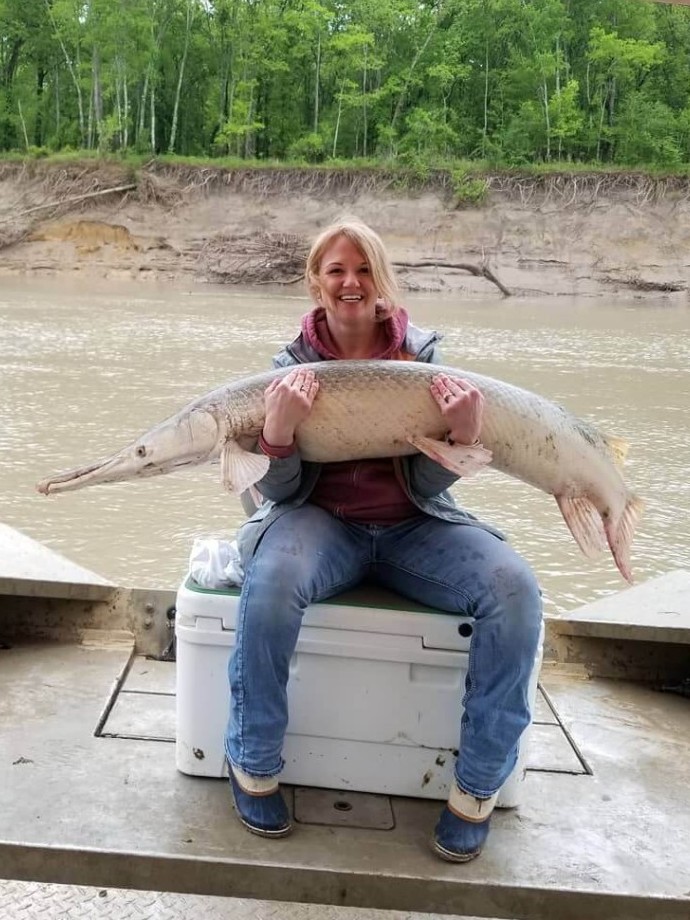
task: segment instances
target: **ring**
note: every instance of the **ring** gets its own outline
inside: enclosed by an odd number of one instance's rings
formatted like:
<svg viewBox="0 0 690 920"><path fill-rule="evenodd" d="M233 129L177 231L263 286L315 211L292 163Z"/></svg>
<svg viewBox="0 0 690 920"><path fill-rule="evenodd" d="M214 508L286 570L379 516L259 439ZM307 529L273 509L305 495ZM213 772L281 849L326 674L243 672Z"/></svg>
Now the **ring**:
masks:
<svg viewBox="0 0 690 920"><path fill-rule="evenodd" d="M451 399L451 395L450 394L446 394L444 397L444 401L447 403L449 403Z"/></svg>
<svg viewBox="0 0 690 920"><path fill-rule="evenodd" d="M302 385L300 388L300 392L306 392L307 388L306 386Z"/></svg>

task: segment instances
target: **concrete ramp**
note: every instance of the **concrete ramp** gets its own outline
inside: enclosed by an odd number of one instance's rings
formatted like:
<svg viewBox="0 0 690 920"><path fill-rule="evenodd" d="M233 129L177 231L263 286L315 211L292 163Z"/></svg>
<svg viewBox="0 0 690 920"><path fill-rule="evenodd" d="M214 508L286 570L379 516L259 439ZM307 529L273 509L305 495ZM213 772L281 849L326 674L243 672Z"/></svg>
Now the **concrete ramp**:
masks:
<svg viewBox="0 0 690 920"><path fill-rule="evenodd" d="M564 616L550 617L547 621L547 655L562 664L579 667L590 677L603 677L639 681L663 690L671 690L686 695L690 687L690 569L672 571L578 608Z"/></svg>
<svg viewBox="0 0 690 920"><path fill-rule="evenodd" d="M598 638L690 644L690 569L675 570L578 608L559 619L559 630L570 635Z"/></svg>
<svg viewBox="0 0 690 920"><path fill-rule="evenodd" d="M82 567L21 532L4 524L0 524L0 594L28 597L37 597L94 601L108 599L116 586L100 575Z"/></svg>

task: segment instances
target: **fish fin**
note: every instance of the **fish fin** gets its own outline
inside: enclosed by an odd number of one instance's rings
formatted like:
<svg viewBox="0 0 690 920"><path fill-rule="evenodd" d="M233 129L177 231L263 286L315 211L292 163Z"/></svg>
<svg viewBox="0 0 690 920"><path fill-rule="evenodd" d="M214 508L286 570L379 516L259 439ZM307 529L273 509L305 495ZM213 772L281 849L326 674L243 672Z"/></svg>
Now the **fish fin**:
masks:
<svg viewBox="0 0 690 920"><path fill-rule="evenodd" d="M240 494L264 477L270 466L270 460L265 454L257 454L244 450L233 440L228 440L223 447L220 455L221 481L227 491Z"/></svg>
<svg viewBox="0 0 690 920"><path fill-rule="evenodd" d="M613 461L617 467L622 467L627 457L629 446L628 442L624 439L616 436L610 436L606 435L604 439Z"/></svg>
<svg viewBox="0 0 690 920"><path fill-rule="evenodd" d="M491 462L492 453L480 444L470 445L452 444L423 436L410 436L406 439L418 450L440 465L459 476L467 477L475 474Z"/></svg>
<svg viewBox="0 0 690 920"><path fill-rule="evenodd" d="M584 555L591 559L607 549L607 539L601 515L591 500L584 496L562 496L556 495L555 497L564 519L570 531Z"/></svg>
<svg viewBox="0 0 690 920"><path fill-rule="evenodd" d="M622 515L616 522L610 522L605 525L606 537L618 569L622 575L629 583L633 582L630 566L630 549L635 531L644 507L644 501L632 494L628 499Z"/></svg>

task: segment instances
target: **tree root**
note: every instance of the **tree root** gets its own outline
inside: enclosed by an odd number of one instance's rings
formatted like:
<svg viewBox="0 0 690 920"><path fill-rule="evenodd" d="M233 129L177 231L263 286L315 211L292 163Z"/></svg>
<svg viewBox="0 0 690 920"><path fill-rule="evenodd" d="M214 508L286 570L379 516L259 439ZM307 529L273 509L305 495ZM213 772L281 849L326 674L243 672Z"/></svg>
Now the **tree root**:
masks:
<svg viewBox="0 0 690 920"><path fill-rule="evenodd" d="M636 290L645 291L674 292L680 292L688 290L688 284L681 282L660 282L645 280L637 276L630 276L626 278L619 278L606 275L601 279L605 283L609 283L632 288Z"/></svg>
<svg viewBox="0 0 690 920"><path fill-rule="evenodd" d="M109 194L118 193L136 189L136 183L123 186L99 190L73 197L69 197L54 201L44 203L24 210L20 212L4 218L0 218L0 223L4 223L21 218L38 211L67 205L80 203L86 200Z"/></svg>
<svg viewBox="0 0 690 920"><path fill-rule="evenodd" d="M264 232L253 235L245 235L220 232L204 243L199 258L205 273L215 281L223 283L260 284L292 284L304 277L304 268L309 246L298 236L291 234Z"/></svg>
<svg viewBox="0 0 690 920"><path fill-rule="evenodd" d="M448 269L455 269L465 271L475 276L483 277L497 286L505 296L512 296L512 292L505 286L487 266L468 263L452 263L440 261L402 262L393 262L395 268L411 269L428 267Z"/></svg>

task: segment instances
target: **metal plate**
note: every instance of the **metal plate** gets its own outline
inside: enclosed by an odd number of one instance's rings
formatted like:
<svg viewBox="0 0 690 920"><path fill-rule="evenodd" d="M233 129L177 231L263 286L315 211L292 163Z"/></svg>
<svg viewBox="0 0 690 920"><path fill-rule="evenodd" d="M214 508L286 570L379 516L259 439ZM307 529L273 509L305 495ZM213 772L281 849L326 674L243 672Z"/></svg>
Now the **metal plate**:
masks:
<svg viewBox="0 0 690 920"><path fill-rule="evenodd" d="M526 770L531 771L558 773L585 774L590 772L583 763L560 725L534 724L530 730L531 734L528 748Z"/></svg>
<svg viewBox="0 0 690 920"><path fill-rule="evenodd" d="M157 693L149 693L120 691L100 734L104 737L111 737L174 742L176 729L176 700L174 695Z"/></svg>
<svg viewBox="0 0 690 920"><path fill-rule="evenodd" d="M176 689L176 670L174 662L161 662L138 655L134 660L123 684L122 690L143 692L174 694Z"/></svg>
<svg viewBox="0 0 690 920"><path fill-rule="evenodd" d="M297 823L387 830L395 828L395 821L389 796L366 793L304 787L294 787L294 818Z"/></svg>
<svg viewBox="0 0 690 920"><path fill-rule="evenodd" d="M0 881L0 915L7 920L31 920L36 917L42 920L188 920L193 917L203 916L204 920L478 920L471 918L403 911L374 910L326 905L158 892L12 881Z"/></svg>

